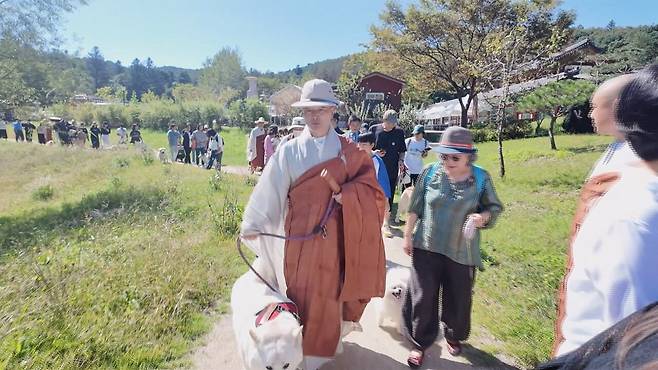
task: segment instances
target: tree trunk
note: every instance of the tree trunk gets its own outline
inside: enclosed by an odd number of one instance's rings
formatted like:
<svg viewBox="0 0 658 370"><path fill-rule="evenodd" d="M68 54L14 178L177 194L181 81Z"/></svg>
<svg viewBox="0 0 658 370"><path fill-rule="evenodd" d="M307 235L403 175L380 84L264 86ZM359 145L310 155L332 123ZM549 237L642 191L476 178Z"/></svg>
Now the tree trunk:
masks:
<svg viewBox="0 0 658 370"><path fill-rule="evenodd" d="M461 108L461 127L467 127L468 125L468 108L463 106Z"/></svg>
<svg viewBox="0 0 658 370"><path fill-rule="evenodd" d="M549 129L549 135L551 147L552 150L557 150L556 143L555 145L554 130L554 126L558 117L555 116L551 117L551 118Z"/></svg>
<svg viewBox="0 0 658 370"><path fill-rule="evenodd" d="M499 120L498 127L497 126L498 146L498 150L500 165L500 176L502 179L505 175L505 165L503 151L503 133L502 135L503 127L503 123L502 125L503 120Z"/></svg>
<svg viewBox="0 0 658 370"><path fill-rule="evenodd" d="M539 131L544 120L544 115L542 115L540 119L539 118L535 129L535 136L539 136Z"/></svg>

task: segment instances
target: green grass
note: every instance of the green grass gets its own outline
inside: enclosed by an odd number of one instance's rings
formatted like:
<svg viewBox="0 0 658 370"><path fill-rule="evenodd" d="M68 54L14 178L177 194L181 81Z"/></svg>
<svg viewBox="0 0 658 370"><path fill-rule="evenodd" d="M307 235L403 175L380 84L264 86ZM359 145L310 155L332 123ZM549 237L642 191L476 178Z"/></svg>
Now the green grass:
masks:
<svg viewBox="0 0 658 370"><path fill-rule="evenodd" d="M225 312L232 281L246 269L237 256L232 238L239 225L242 207L251 188L242 177L224 176L217 180L211 172L181 165L162 165L157 162L146 162L135 150L93 151L0 142L0 155L3 159L3 174L0 178L0 342L0 369L144 368L185 367L185 356L195 344L195 338L208 331L217 313Z"/></svg>
<svg viewBox="0 0 658 370"><path fill-rule="evenodd" d="M483 232L482 247L486 265L484 271L477 276L473 314L474 337L484 334L491 334L498 340L486 344L487 349L495 353L513 355L521 365L532 366L548 358L552 344L555 318L555 299L558 286L564 273L566 248L570 222L575 209L578 192L590 168L609 142L610 138L587 135L562 136L555 137L559 150L551 151L547 137L504 142L507 175L500 180L496 142L479 144L479 164L489 171L493 178L498 193L506 208L494 229Z"/></svg>
<svg viewBox="0 0 658 370"><path fill-rule="evenodd" d="M148 163L135 150L91 151L0 142L3 170L0 185L0 297L0 369L101 368L157 368L179 366L199 335L207 331L215 313L225 311L231 284L245 268L236 255L230 236L236 232L241 212L254 181L238 177L213 178L211 173L189 166ZM506 209L495 228L484 233L482 247L487 269L478 275L473 312L473 344L492 353L514 357L520 365L530 366L547 359L551 347L555 314L555 292L563 274L569 226L580 187L588 171L610 139L601 136L557 136L558 151L550 151L547 137L504 142L507 176L499 179L496 143L481 143L478 163L490 171ZM243 165L246 134L237 130L225 131L227 163ZM145 140L152 148L158 147L157 140L166 140L163 133L145 132Z"/></svg>

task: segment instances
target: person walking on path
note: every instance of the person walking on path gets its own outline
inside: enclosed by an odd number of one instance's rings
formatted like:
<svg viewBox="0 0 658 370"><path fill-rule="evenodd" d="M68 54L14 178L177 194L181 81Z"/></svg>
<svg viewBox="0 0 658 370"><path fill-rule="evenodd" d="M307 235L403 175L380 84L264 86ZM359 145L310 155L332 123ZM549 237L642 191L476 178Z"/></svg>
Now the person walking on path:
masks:
<svg viewBox="0 0 658 370"><path fill-rule="evenodd" d="M141 132L140 132L137 124L132 124L132 129L130 133L130 143L133 144L141 143L142 141Z"/></svg>
<svg viewBox="0 0 658 370"><path fill-rule="evenodd" d="M393 110L389 110L384 113L382 124L375 125L370 128L371 132L375 135L375 152L383 159L389 177L391 193L389 200L389 208L393 213L393 204L394 196L398 180L398 174L404 168L403 165L406 149L404 138L404 131L397 127L398 121L397 113ZM384 229L387 235L392 235L389 228L389 220L385 220Z"/></svg>
<svg viewBox="0 0 658 370"><path fill-rule="evenodd" d="M303 325L303 349L305 357L305 370L315 370L334 356L340 339L342 326L355 327L371 297L383 296L385 281L385 255L380 229L383 219L385 197L376 179L371 158L354 144L337 135L331 126L331 119L339 102L328 82L316 79L304 83L300 100L292 106L302 108L306 126L302 134L274 153L252 193L244 212L240 236L258 257L260 272L264 278L294 302L298 308ZM262 232L285 236L287 240L266 236ZM371 217L360 217L367 213Z"/></svg>
<svg viewBox="0 0 658 370"><path fill-rule="evenodd" d="M182 141L183 149L185 153L185 158L184 163L189 164L191 164L191 150L192 152L191 143L191 127L189 122L183 130L182 135Z"/></svg>
<svg viewBox="0 0 658 370"><path fill-rule="evenodd" d="M423 125L416 125L413 130L412 134L413 136L405 140L405 145L407 150L404 159L404 165L409 173L411 181L410 186L415 186L417 180L423 168L423 160L431 149L428 141L424 137L425 131Z"/></svg>
<svg viewBox="0 0 658 370"><path fill-rule="evenodd" d="M206 151L208 138L205 131L203 126L200 123L192 134L192 139L195 152L194 157L196 166L200 166L200 156L205 155Z"/></svg>
<svg viewBox="0 0 658 370"><path fill-rule="evenodd" d="M268 128L268 134L265 138L264 143L264 164L265 166L272 155L273 155L276 150L280 140L278 136L278 127L275 125L273 125Z"/></svg>
<svg viewBox="0 0 658 370"><path fill-rule="evenodd" d="M207 165L206 164L206 169L212 169L214 164L217 172L221 171L221 168L224 143L223 139L218 132L213 129L209 129L207 133L208 137L208 149L211 153L209 161ZM219 126L217 126L217 130L220 130Z"/></svg>
<svg viewBox="0 0 658 370"><path fill-rule="evenodd" d="M126 129L123 124L120 124L120 126L116 131L116 133L119 139L118 142L119 145L124 145L128 143L128 133Z"/></svg>
<svg viewBox="0 0 658 370"><path fill-rule="evenodd" d="M38 127L37 129L37 133L38 139L39 144L46 144L47 140L46 139L46 135L48 126L46 122L41 122Z"/></svg>
<svg viewBox="0 0 658 370"><path fill-rule="evenodd" d="M16 142L23 141L25 141L24 130L23 132L23 127L20 121L17 119L13 124L13 128Z"/></svg>
<svg viewBox="0 0 658 370"><path fill-rule="evenodd" d="M263 117L261 117L253 123L257 125L251 130L247 144L247 160L252 172L258 171L264 167L264 141L266 133L263 127L267 121L265 121Z"/></svg>
<svg viewBox="0 0 658 370"><path fill-rule="evenodd" d="M359 142L359 136L361 133L360 129L362 124L361 119L355 115L351 115L348 120L348 126L349 130L344 135L350 142L357 143Z"/></svg>
<svg viewBox="0 0 658 370"><path fill-rule="evenodd" d="M171 160L172 163L176 162L178 151L179 146L181 139L181 134L179 133L175 124L171 124L167 134L168 143L170 152Z"/></svg>
<svg viewBox="0 0 658 370"><path fill-rule="evenodd" d="M612 172L603 173L594 177L599 179L598 189L591 188L595 202L587 201L585 208L579 205L572 229L573 238L570 246L569 269L565 280L558 327L560 336L556 339L555 355L559 356L573 351L598 334L646 305L658 300L658 248L658 153L658 122L655 118L658 114L658 63L639 72L624 84L614 104L615 120L627 143L639 158L637 162L625 165ZM581 202L588 199L588 194L581 194Z"/></svg>
<svg viewBox="0 0 658 370"><path fill-rule="evenodd" d="M104 149L109 149L111 146L110 137L111 129L108 123L106 121L101 129L101 135L102 145Z"/></svg>
<svg viewBox="0 0 658 370"><path fill-rule="evenodd" d="M92 146L92 148L97 149L101 148L100 147L100 140L101 130L97 127L97 123L92 121L92 125L90 131L90 139Z"/></svg>
<svg viewBox="0 0 658 370"><path fill-rule="evenodd" d="M492 227L503 208L494 188L490 175L483 169L474 165L476 154L470 130L453 125L443 133L440 143L434 150L440 154L440 160L425 168L421 174L411 197L404 237L404 252L412 256L411 275L403 306L403 319L405 331L414 348L408 356L408 365L415 368L422 365L425 350L435 342L442 321L445 326L444 334L450 354L456 356L462 352L461 342L467 339L470 333L472 297L476 268L482 268L479 229Z"/></svg>
<svg viewBox="0 0 658 370"><path fill-rule="evenodd" d="M28 142L32 142L33 134L34 129L36 129L36 127L32 122L28 121L23 123L22 124L25 135L25 140Z"/></svg>

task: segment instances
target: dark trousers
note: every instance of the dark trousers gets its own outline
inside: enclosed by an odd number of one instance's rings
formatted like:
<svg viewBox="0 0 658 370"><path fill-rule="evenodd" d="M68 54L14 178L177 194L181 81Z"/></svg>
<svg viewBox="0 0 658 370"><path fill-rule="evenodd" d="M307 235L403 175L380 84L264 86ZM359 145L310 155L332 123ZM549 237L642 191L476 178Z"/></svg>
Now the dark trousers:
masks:
<svg viewBox="0 0 658 370"><path fill-rule="evenodd" d="M4 130L0 130L0 139L8 139L7 132L5 128Z"/></svg>
<svg viewBox="0 0 658 370"><path fill-rule="evenodd" d="M411 274L403 308L404 324L408 338L417 349L424 350L432 345L436 340L441 321L445 326L444 336L449 341L459 341L466 340L470 333L471 312L472 304L472 292L475 279L475 267L460 264L453 261L444 255L414 248L413 253Z"/></svg>
<svg viewBox="0 0 658 370"><path fill-rule="evenodd" d="M184 163L190 164L191 162L191 148L189 147L184 147L185 157Z"/></svg>
<svg viewBox="0 0 658 370"><path fill-rule="evenodd" d="M46 139L45 134L38 133L38 142L41 144L46 144Z"/></svg>
<svg viewBox="0 0 658 370"><path fill-rule="evenodd" d="M14 130L15 136L15 140L16 142L21 141L25 141L25 137L23 131L21 130Z"/></svg>
<svg viewBox="0 0 658 370"><path fill-rule="evenodd" d="M100 143L98 138L93 136L91 138L92 148L97 149L100 147Z"/></svg>
<svg viewBox="0 0 658 370"><path fill-rule="evenodd" d="M389 179L390 186L391 192L391 196L388 200L390 209L392 213L393 207L393 202L395 194L395 191L398 180L398 172L399 170L398 163L397 161L394 163L389 163L385 162L385 165Z"/></svg>

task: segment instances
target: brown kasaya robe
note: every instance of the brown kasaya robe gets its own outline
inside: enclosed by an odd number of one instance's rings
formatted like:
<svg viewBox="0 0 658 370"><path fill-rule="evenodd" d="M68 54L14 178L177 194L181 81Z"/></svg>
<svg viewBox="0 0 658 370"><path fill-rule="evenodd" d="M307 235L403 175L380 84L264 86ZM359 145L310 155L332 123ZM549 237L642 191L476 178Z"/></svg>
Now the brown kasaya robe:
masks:
<svg viewBox="0 0 658 370"><path fill-rule="evenodd" d="M566 288L569 275L573 267L572 250L574 241L581 226L590 210L597 201L606 194L609 189L619 180L620 176L619 172L606 172L593 177L586 182L581 191L578 203L571 227L569 241L566 271L558 293L558 298L557 319L555 325L555 333L553 349L553 355L555 355L559 347L564 341L564 337L561 329L566 313Z"/></svg>
<svg viewBox="0 0 658 370"><path fill-rule="evenodd" d="M329 357L334 355L340 336L342 320L359 321L370 298L383 296L385 284L385 257L381 229L386 199L376 179L374 168L371 158L341 137L341 153L338 157L319 164L304 173L292 186L288 196L289 208L285 224L286 236L308 235L320 223L332 194L327 182L319 175L326 168L341 186L342 205L335 208L326 226L326 239L319 235L310 240L287 240L285 250L284 271L287 288L287 296L297 304L303 323L303 347L305 355Z"/></svg>
<svg viewBox="0 0 658 370"><path fill-rule="evenodd" d="M265 164L264 159L264 141L266 136L267 135L263 134L256 137L256 156L253 160L249 162L251 169L254 170L263 169Z"/></svg>

